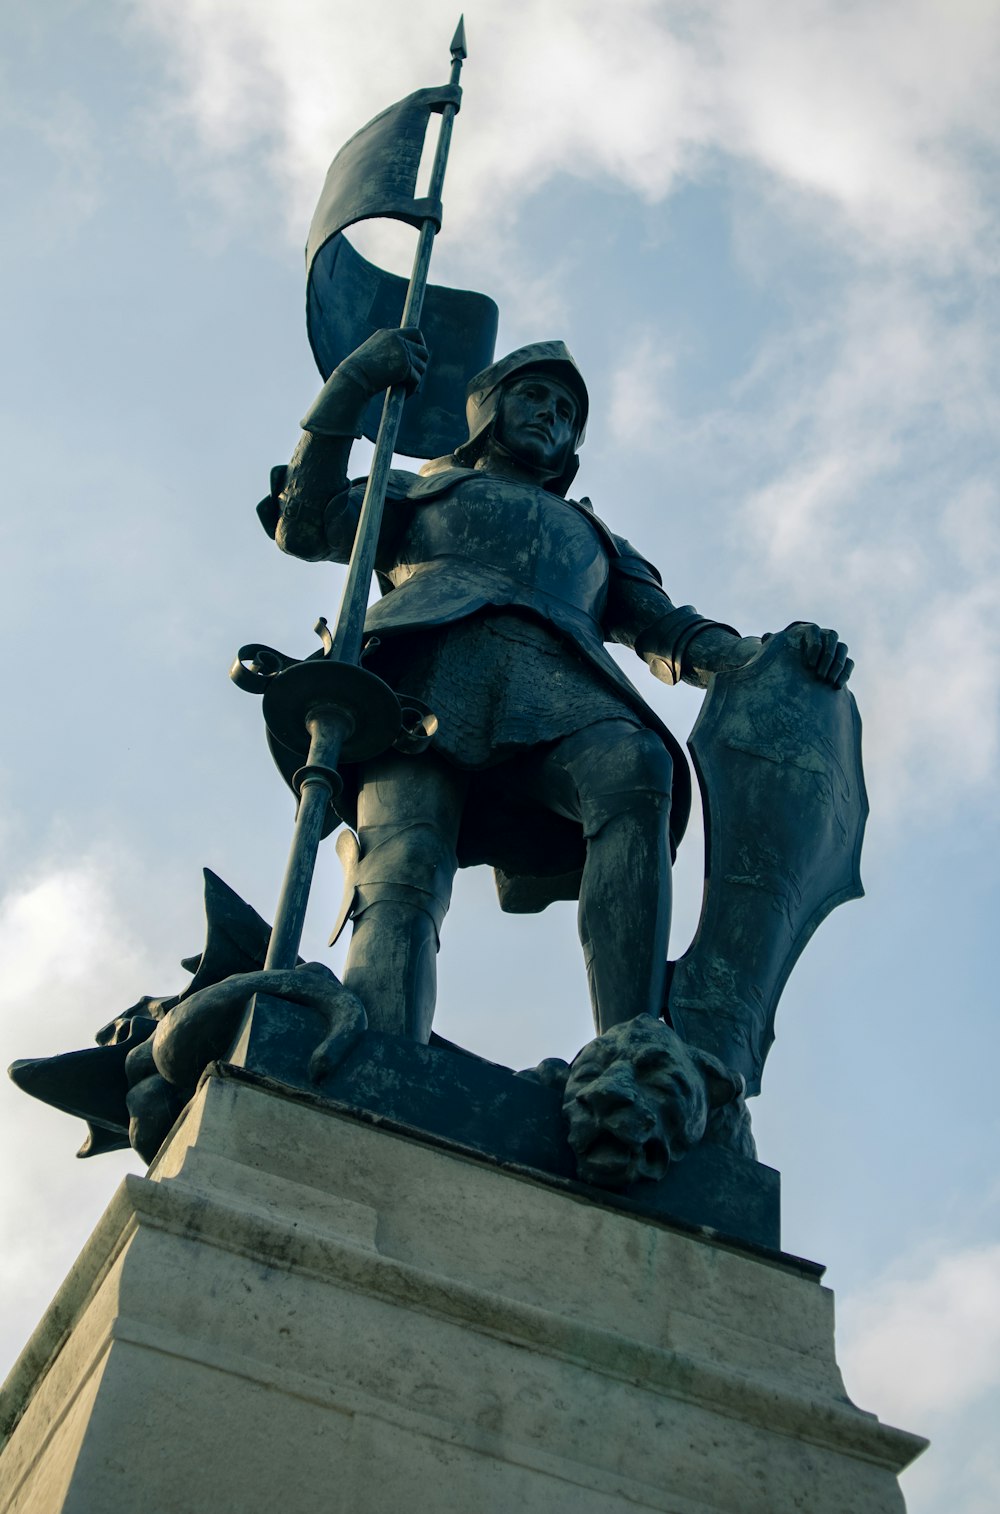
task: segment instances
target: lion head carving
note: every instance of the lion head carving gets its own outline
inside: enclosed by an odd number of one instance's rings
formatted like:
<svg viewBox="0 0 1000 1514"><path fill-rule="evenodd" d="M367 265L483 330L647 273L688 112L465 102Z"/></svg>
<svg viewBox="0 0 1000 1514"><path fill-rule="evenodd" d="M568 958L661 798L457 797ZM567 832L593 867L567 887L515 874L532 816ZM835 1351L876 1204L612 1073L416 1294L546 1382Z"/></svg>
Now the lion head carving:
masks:
<svg viewBox="0 0 1000 1514"><path fill-rule="evenodd" d="M563 1107L569 1126L569 1142L576 1155L579 1175L583 1180L606 1188L624 1188L641 1179L663 1179L671 1161L676 1161L703 1138L712 1112L742 1099L744 1080L708 1053L687 1045L672 1028L653 1016L642 1015L611 1029L586 1045L571 1065L566 1082Z"/></svg>

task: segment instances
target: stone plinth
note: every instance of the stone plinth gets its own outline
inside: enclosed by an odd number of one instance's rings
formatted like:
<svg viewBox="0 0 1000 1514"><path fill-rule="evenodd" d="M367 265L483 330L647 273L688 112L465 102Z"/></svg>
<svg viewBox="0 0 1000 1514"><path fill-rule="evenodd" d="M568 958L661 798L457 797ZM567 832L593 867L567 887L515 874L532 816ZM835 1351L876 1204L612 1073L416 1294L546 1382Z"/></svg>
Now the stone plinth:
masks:
<svg viewBox="0 0 1000 1514"><path fill-rule="evenodd" d="M598 1514L645 1509L681 1514L873 1514L904 1509L895 1476L925 1444L849 1403L833 1354L833 1299L812 1268L776 1253L740 1249L308 1103L231 1076L206 1082L146 1178L127 1177L7 1383L3 1396L0 1508L6 1514L317 1514Z"/></svg>

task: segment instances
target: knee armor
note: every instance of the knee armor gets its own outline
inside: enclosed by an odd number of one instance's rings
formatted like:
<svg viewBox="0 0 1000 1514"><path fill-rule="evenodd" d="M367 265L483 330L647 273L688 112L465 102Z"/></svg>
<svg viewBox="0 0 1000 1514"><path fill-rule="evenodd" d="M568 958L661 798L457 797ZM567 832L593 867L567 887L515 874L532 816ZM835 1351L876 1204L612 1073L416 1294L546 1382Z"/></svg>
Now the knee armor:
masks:
<svg viewBox="0 0 1000 1514"><path fill-rule="evenodd" d="M664 744L654 732L636 727L624 728L617 723L609 724L603 733L600 727L593 728L592 739L584 750L572 756L566 765L577 786L581 820L586 839L594 838L607 822L620 814L642 812L665 813L669 811L672 782L672 760Z"/></svg>
<svg viewBox="0 0 1000 1514"><path fill-rule="evenodd" d="M351 912L355 919L374 903L387 899L409 904L430 916L438 934L450 903L453 879L457 866L455 851L434 825L418 821L399 826L390 824L362 827L359 834L360 854L354 877L354 898Z"/></svg>

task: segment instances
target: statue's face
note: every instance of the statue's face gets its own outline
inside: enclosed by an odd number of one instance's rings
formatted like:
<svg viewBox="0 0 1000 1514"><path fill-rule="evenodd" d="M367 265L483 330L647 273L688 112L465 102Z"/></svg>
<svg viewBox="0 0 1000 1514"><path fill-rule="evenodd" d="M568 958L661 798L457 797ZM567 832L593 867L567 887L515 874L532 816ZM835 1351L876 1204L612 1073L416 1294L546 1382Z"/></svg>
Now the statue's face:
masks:
<svg viewBox="0 0 1000 1514"><path fill-rule="evenodd" d="M575 444L578 426L578 406L571 392L548 374L520 374L504 387L495 429L498 440L509 452L543 474L555 476L562 472Z"/></svg>
<svg viewBox="0 0 1000 1514"><path fill-rule="evenodd" d="M584 1048L571 1066L565 1089L563 1109L568 1122L568 1140L577 1157L578 1173L584 1180L603 1187L620 1188L642 1179L657 1180L665 1176L670 1162L677 1159L703 1138L710 1109L736 1097L738 1085L715 1060L686 1045L671 1027L651 1016L641 1015L602 1034Z"/></svg>

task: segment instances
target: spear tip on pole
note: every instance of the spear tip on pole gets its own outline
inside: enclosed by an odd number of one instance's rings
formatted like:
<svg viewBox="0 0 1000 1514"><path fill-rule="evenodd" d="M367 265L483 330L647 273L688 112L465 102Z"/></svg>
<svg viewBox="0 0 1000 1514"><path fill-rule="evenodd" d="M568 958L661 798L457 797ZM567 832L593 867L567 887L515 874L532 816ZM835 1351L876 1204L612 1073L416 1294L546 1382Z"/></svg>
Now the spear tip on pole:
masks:
<svg viewBox="0 0 1000 1514"><path fill-rule="evenodd" d="M464 22L464 13L460 18L450 46L451 55L453 59L467 59L467 53Z"/></svg>

